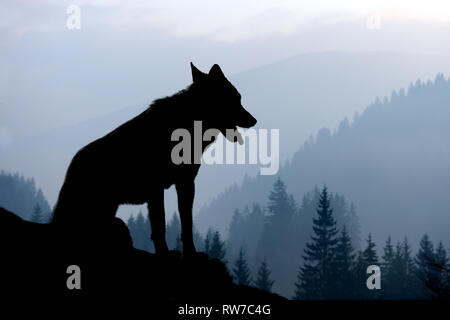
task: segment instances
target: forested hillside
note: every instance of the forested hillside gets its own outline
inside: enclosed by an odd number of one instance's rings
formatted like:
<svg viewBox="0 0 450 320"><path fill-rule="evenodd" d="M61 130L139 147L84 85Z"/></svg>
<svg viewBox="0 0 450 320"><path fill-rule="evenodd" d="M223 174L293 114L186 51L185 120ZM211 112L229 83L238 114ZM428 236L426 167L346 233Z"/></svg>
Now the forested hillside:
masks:
<svg viewBox="0 0 450 320"><path fill-rule="evenodd" d="M28 220L32 217L34 210L41 210L41 214L44 216L49 216L51 209L41 190L37 188L34 179L27 179L17 174L9 174L2 171L0 173L0 206L17 214L23 218Z"/></svg>

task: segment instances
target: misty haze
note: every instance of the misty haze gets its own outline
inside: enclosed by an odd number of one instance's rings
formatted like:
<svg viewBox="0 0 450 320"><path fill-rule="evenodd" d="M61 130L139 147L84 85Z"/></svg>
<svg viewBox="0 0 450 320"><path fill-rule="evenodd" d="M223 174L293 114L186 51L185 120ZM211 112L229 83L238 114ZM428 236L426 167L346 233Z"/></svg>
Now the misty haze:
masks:
<svg viewBox="0 0 450 320"><path fill-rule="evenodd" d="M197 249L224 262L236 283L255 286L291 299L424 299L439 296L412 275L422 272L426 252L448 268L448 250L450 246L450 82L450 8L435 9L436 3L392 6L383 0L376 6L369 1L339 6L329 1L301 5L293 1L278 3L242 4L242 10L234 11L235 0L212 10L200 0L190 7L181 0L169 5L162 1L144 5L137 1L121 4L111 1L80 5L82 19L80 30L68 30L65 23L67 5L48 0L43 5L7 2L0 5L0 141L0 206L27 220L42 223L49 222L70 161L79 149L144 111L154 100L178 92L192 83L189 61L205 70L217 62L242 96L242 104L258 121L254 129L279 129L279 169L275 175L260 175L261 164L203 165L196 180L194 210L194 242ZM403 274L383 283L396 288L371 295L352 282L353 290L313 292L308 266L315 268L312 249L321 222L333 226L326 230L336 239L335 247L352 246L348 258L353 273L358 274L369 262ZM146 206L122 205L117 214L127 224L135 248L154 253ZM165 192L168 249L182 251L176 192L172 188ZM224 145L232 143L220 136ZM218 110L219 117L227 112Z"/></svg>

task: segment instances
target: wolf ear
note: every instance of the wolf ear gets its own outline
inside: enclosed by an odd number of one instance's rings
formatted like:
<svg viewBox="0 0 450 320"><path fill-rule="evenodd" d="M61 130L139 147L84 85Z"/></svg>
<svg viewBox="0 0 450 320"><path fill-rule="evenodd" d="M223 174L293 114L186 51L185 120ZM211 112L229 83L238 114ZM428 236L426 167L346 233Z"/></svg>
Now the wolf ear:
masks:
<svg viewBox="0 0 450 320"><path fill-rule="evenodd" d="M210 70L209 73L209 75L213 77L218 79L221 78L225 78L225 77L219 65L215 64L214 64Z"/></svg>
<svg viewBox="0 0 450 320"><path fill-rule="evenodd" d="M190 63L191 67L193 82L196 83L201 81L205 79L206 79L207 76L208 75L202 72L194 66L192 62Z"/></svg>

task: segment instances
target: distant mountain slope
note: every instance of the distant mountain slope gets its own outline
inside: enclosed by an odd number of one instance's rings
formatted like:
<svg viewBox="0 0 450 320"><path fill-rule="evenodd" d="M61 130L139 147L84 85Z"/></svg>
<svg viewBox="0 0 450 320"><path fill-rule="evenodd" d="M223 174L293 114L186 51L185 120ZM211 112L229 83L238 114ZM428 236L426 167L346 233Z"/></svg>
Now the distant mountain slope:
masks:
<svg viewBox="0 0 450 320"><path fill-rule="evenodd" d="M311 139L304 144L289 163L280 170L279 174L286 183L289 191L299 200L301 196L316 185L327 184L330 190L344 194L354 202L361 221L363 233L371 232L380 244L390 234L395 239L407 236L412 243L418 243L419 237L425 233L431 234L438 239L450 244L450 198L447 193L450 188L450 81L439 74L434 82L418 83L410 86L406 93L402 90L393 93L390 99L377 100L350 124L347 120L342 121L337 131L333 134L327 129L320 130L315 139ZM220 195L207 207L202 210L197 217L197 223L202 229L211 225L225 233L235 208L241 208L254 201L265 204L275 176L259 176L255 178L247 178L240 187L235 186Z"/></svg>
<svg viewBox="0 0 450 320"><path fill-rule="evenodd" d="M41 208L43 216L47 215L52 211L41 189L36 188L35 180L30 178L26 179L18 174L10 174L0 171L0 206L6 209L14 212L22 218L25 219L30 219L34 206L37 205Z"/></svg>
<svg viewBox="0 0 450 320"><path fill-rule="evenodd" d="M343 118L353 116L355 112L361 112L378 96L383 97L391 94L392 90L408 86L411 82L419 78L426 81L433 78L439 73L450 74L450 56L385 52L325 52L305 54L238 74L232 79L241 91L243 98L243 103L259 120L258 125L263 128L280 128L280 150L282 162L294 154L310 134L324 127L335 129Z"/></svg>

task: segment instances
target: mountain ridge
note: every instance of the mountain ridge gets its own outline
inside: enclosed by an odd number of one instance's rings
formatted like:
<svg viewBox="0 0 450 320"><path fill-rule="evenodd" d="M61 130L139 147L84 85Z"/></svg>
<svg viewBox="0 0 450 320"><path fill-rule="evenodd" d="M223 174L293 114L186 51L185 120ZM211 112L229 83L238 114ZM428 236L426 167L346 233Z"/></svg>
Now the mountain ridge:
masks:
<svg viewBox="0 0 450 320"><path fill-rule="evenodd" d="M339 192L353 201L360 216L364 235L371 231L376 239L384 239L389 235L400 238L407 236L413 242L417 242L419 235L430 232L448 244L450 240L445 230L450 223L449 214L444 212L446 207L450 206L442 191L450 187L450 143L447 138L450 134L447 123L450 119L450 81L440 74L433 81L411 83L408 90L402 89L393 92L390 99L377 99L361 115L356 115L353 121L343 120L337 130L320 129L315 138L308 139L288 163L280 169L279 176L286 182L288 189L298 200L308 191L325 183L334 192ZM201 229L211 225L222 232L227 233L227 227L234 210L256 202L264 205L275 177L260 176L246 179L241 185L224 193L198 214L196 220ZM409 217L398 212L403 210L409 212ZM371 194L380 200L371 199ZM411 201L411 206L403 203ZM399 190L403 187L409 190Z"/></svg>

